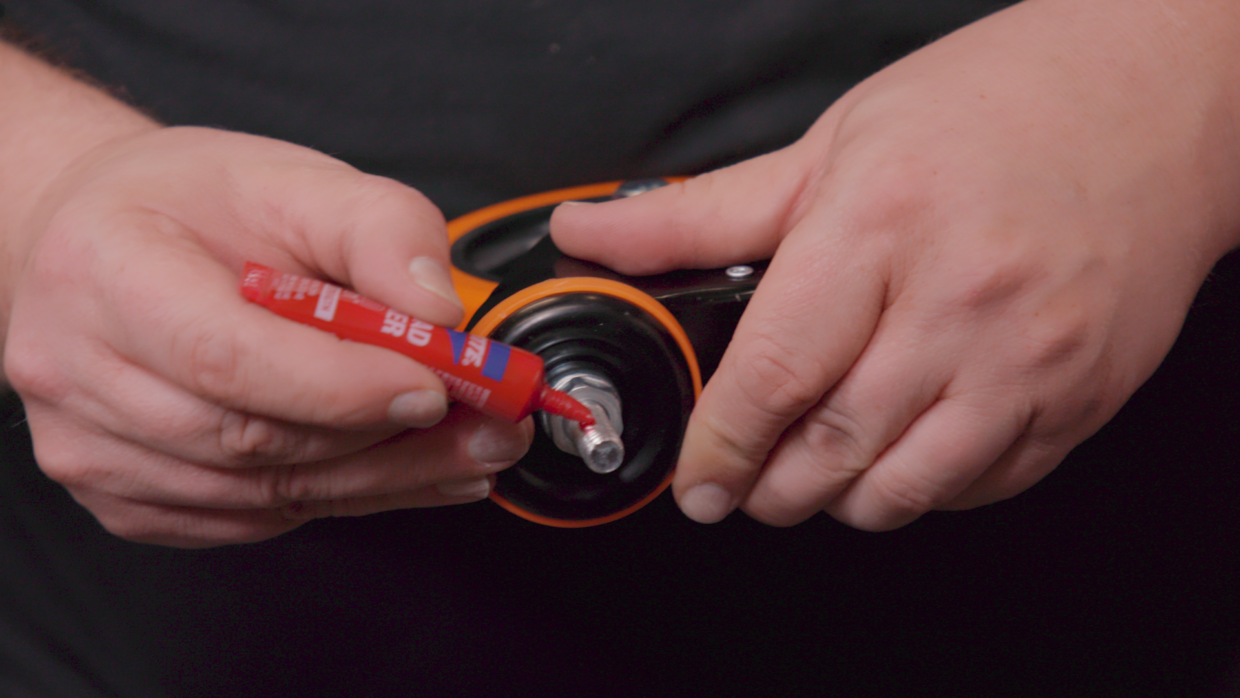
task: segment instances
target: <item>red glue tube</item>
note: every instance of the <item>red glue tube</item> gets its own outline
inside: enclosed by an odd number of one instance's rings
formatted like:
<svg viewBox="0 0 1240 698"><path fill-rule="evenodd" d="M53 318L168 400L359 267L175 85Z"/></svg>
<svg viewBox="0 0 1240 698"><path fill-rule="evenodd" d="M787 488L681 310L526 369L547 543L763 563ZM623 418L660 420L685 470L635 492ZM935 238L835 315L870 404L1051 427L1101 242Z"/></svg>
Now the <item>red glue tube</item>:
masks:
<svg viewBox="0 0 1240 698"><path fill-rule="evenodd" d="M240 290L246 298L286 318L333 333L339 338L395 350L432 369L443 381L450 397L486 414L517 423L538 409L576 421L584 428L595 422L589 409L570 396L545 385L543 360L536 354L482 337L436 326L398 312L349 290L315 279L282 272L247 261Z"/></svg>

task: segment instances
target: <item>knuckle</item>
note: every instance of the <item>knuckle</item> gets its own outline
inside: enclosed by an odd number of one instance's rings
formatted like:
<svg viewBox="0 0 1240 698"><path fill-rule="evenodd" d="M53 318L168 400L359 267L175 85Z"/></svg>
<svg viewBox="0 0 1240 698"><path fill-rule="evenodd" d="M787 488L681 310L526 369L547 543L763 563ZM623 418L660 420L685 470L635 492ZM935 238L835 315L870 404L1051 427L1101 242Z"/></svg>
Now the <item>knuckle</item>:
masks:
<svg viewBox="0 0 1240 698"><path fill-rule="evenodd" d="M775 526L791 526L804 521L831 501L873 463L875 455L864 437L860 422L836 408L823 406L808 413L796 437L798 443L775 456L783 460L782 467L795 467L795 478L783 480L779 486L761 487L761 496L752 498L746 511L763 523Z"/></svg>
<svg viewBox="0 0 1240 698"><path fill-rule="evenodd" d="M224 413L218 430L219 448L227 463L240 465L258 464L297 459L302 450L300 440L270 420L245 413L230 410Z"/></svg>
<svg viewBox="0 0 1240 698"><path fill-rule="evenodd" d="M277 509L293 505L318 507L324 502L353 494L370 486L369 482L360 483L344 474L337 466L325 467L317 463L298 464L294 463L265 467L258 472L254 497L256 506L266 509Z"/></svg>
<svg viewBox="0 0 1240 698"><path fill-rule="evenodd" d="M60 402L71 392L71 388L55 358L41 342L28 341L25 334L12 333L5 344L3 355L3 365L4 375L14 390L26 397L35 397L54 403Z"/></svg>
<svg viewBox="0 0 1240 698"><path fill-rule="evenodd" d="M741 432L729 423L716 418L708 418L703 421L707 436L711 443L717 444L723 454L733 454L739 461L729 460L715 465L731 466L738 471L744 471L754 469L766 460L768 452L763 444L741 439Z"/></svg>
<svg viewBox="0 0 1240 698"><path fill-rule="evenodd" d="M318 499L308 484L308 479L302 475L303 469L295 464L271 466L259 471L255 480L256 488L254 500L257 506L268 509L275 509L296 503Z"/></svg>
<svg viewBox="0 0 1240 698"><path fill-rule="evenodd" d="M223 402L236 402L236 396L245 395L248 386L253 384L250 367L253 358L251 350L233 334L214 331L206 328L195 328L179 334L179 341L185 344L178 353L186 357L184 364L187 387L198 394Z"/></svg>
<svg viewBox="0 0 1240 698"><path fill-rule="evenodd" d="M37 434L33 440L36 462L47 477L71 490L86 489L91 488L99 479L98 470L88 458L84 457L80 449L70 444L70 440L39 438Z"/></svg>
<svg viewBox="0 0 1240 698"><path fill-rule="evenodd" d="M1057 314L1053 317L1037 318L1024 324L1021 330L1022 341L1015 360L1027 372L1037 374L1060 367L1081 357L1090 349L1093 331L1089 322L1080 317Z"/></svg>
<svg viewBox="0 0 1240 698"><path fill-rule="evenodd" d="M753 337L746 358L738 363L735 379L740 390L751 403L772 418L783 419L799 415L820 400L825 390L818 379L824 372L812 356L794 353L783 343L769 336L760 334Z"/></svg>
<svg viewBox="0 0 1240 698"><path fill-rule="evenodd" d="M834 487L842 480L851 479L871 465L875 456L875 449L865 428L859 420L837 406L827 404L808 413L804 425L804 437L810 452L819 456L808 460L809 472L819 487Z"/></svg>
<svg viewBox="0 0 1240 698"><path fill-rule="evenodd" d="M881 503L881 508L875 512L873 517L863 523L861 527L871 530L884 530L896 527L914 519L944 503L945 499L939 487L918 476L910 469L883 468L874 470L872 485Z"/></svg>
<svg viewBox="0 0 1240 698"><path fill-rule="evenodd" d="M355 195L364 206L363 210L398 214L409 221L437 227L446 225L443 215L425 196L416 190L393 179L375 175L364 175L355 181Z"/></svg>
<svg viewBox="0 0 1240 698"><path fill-rule="evenodd" d="M945 289L944 305L954 313L974 315L1002 308L1015 299L1027 288L1034 272L1012 252L991 251L980 247L969 252L966 259L959 264L951 276L953 280Z"/></svg>

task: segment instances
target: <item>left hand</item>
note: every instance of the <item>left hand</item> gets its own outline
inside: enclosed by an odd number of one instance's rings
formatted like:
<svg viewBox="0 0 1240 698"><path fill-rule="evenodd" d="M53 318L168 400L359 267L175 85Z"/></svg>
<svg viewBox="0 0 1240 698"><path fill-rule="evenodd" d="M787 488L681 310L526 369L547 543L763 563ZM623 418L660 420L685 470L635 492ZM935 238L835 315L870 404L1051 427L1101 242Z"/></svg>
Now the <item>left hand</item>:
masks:
<svg viewBox="0 0 1240 698"><path fill-rule="evenodd" d="M1157 2L1024 2L934 43L874 76L838 101L800 141L778 152L624 201L559 208L551 221L556 243L567 253L639 275L686 267L709 268L770 257L772 263L690 420L673 488L682 509L695 521L718 522L736 507L769 524L793 525L824 509L841 521L866 530L898 528L930 510L972 507L1014 496L1048 474L1072 448L1100 428L1156 368L1175 339L1193 297L1212 265L1236 242L1240 223L1240 145L1237 141L1240 11L1226 3L1186 3L1172 12Z"/></svg>
<svg viewBox="0 0 1240 698"><path fill-rule="evenodd" d="M495 473L516 461L529 445L533 423L511 424L447 402L442 382L430 369L392 350L338 339L328 333L290 321L244 300L237 287L245 259L339 282L402 312L451 327L460 321L462 309L449 283L447 238L441 212L421 194L394 181L368 175L325 155L291 143L213 129L155 127L98 145L53 179L24 225L11 238L23 250L7 283L12 302L3 354L5 374L23 399L37 463L112 533L127 540L188 547L254 542L283 534L318 516L360 516L393 509L460 504L485 498Z"/></svg>

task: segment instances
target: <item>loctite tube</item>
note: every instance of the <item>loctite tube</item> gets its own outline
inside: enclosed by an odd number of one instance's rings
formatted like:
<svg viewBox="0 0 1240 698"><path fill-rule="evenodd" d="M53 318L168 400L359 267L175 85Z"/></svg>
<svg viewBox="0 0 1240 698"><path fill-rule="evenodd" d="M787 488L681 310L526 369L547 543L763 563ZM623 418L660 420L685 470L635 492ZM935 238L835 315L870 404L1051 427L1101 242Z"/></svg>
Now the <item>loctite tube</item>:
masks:
<svg viewBox="0 0 1240 698"><path fill-rule="evenodd" d="M315 279L282 272L247 261L240 289L244 297L286 318L333 333L342 339L384 347L401 353L432 369L443 381L450 397L487 414L516 423L538 409L577 421L585 428L595 422L589 409L566 394L545 385L543 360L536 354L482 337L440 327L398 312L350 290Z"/></svg>

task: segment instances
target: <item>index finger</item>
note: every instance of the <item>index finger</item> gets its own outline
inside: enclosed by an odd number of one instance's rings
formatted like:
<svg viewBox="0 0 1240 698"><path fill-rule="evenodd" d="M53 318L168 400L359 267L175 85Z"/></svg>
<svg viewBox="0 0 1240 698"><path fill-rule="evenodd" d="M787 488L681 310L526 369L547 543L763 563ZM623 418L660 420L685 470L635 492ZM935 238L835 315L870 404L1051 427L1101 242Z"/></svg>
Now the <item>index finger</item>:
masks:
<svg viewBox="0 0 1240 698"><path fill-rule="evenodd" d="M756 291L714 376L710 379L690 419L673 485L679 506L689 518L704 523L718 522L734 510L753 486L770 453L787 428L812 407L844 376L874 333L886 297L882 270L859 262L857 248L846 235L832 234L840 222L820 210L807 216L785 239Z"/></svg>
<svg viewBox="0 0 1240 698"><path fill-rule="evenodd" d="M708 269L770 257L778 246L788 220L798 214L797 198L804 190L808 170L792 150L778 151L625 199L589 205L571 201L556 208L550 220L551 235L559 249L570 256L594 261L626 274L643 275L688 268Z"/></svg>
<svg viewBox="0 0 1240 698"><path fill-rule="evenodd" d="M442 383L430 370L404 356L383 348L342 341L326 332L285 319L244 300L238 289L239 279L204 254L165 252L138 271L114 276L105 306L118 320L107 325L113 346L124 356L209 401L228 408L294 422L341 428L357 428L397 422L429 427L445 415L447 404Z"/></svg>

